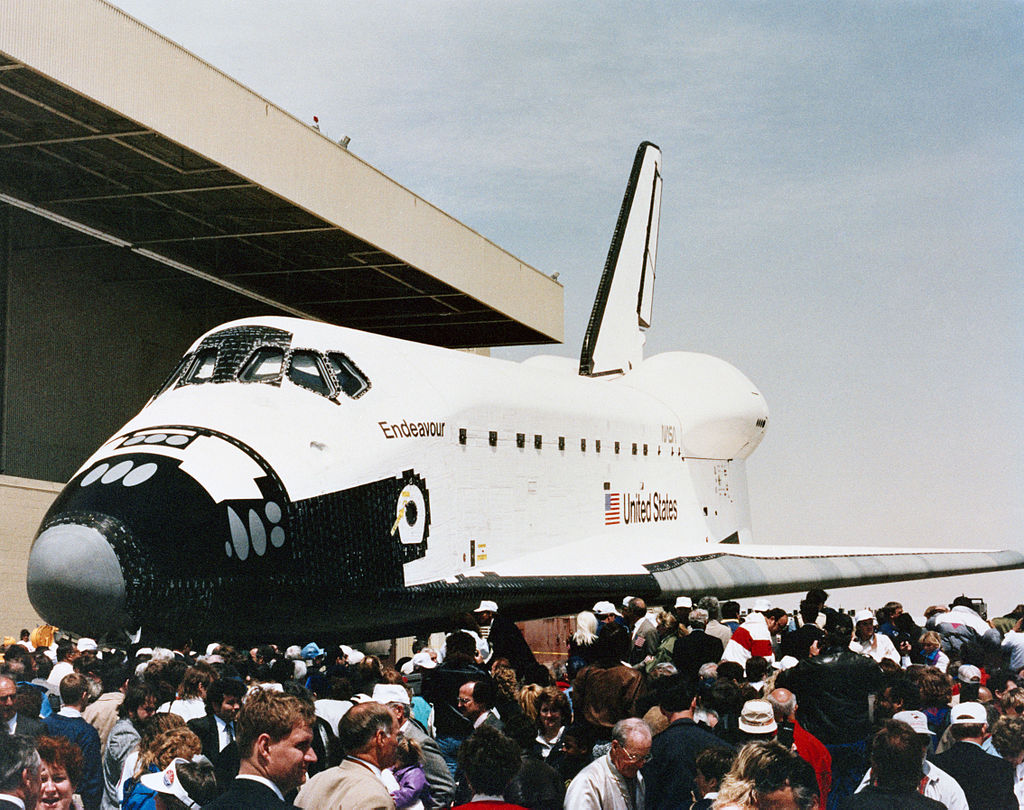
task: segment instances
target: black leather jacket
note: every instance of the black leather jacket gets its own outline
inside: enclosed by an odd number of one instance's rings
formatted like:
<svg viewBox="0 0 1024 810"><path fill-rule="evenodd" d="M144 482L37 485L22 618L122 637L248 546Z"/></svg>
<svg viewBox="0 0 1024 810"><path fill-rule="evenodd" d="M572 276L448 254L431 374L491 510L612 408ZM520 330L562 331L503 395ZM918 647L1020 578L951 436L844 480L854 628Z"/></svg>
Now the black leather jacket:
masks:
<svg viewBox="0 0 1024 810"><path fill-rule="evenodd" d="M787 688L796 695L798 704L797 716L801 725L825 744L850 743L866 739L872 730L869 709L868 696L880 690L883 684L883 673L873 659L841 647L827 650L819 656L802 661L791 669L780 673L775 686Z"/></svg>

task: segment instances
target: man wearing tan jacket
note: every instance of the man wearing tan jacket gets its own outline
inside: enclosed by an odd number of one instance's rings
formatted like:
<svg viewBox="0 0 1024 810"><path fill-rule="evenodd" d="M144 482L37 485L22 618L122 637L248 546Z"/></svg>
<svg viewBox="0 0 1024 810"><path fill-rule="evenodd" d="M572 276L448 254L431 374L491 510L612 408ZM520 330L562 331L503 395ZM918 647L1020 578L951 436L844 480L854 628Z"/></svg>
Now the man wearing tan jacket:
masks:
<svg viewBox="0 0 1024 810"><path fill-rule="evenodd" d="M356 704L339 721L339 742L347 755L339 765L317 774L300 790L294 804L301 808L359 808L363 810L395 810L395 803L381 778L381 771L395 764L399 731L398 722L387 707L374 701Z"/></svg>

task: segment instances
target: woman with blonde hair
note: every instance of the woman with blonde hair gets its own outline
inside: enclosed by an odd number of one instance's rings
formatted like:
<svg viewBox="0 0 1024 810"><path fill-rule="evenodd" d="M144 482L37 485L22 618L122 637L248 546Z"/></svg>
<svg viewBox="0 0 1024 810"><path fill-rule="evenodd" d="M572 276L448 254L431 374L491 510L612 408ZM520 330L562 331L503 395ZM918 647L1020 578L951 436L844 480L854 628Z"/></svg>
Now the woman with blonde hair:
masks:
<svg viewBox="0 0 1024 810"><path fill-rule="evenodd" d="M546 688L536 684L526 684L519 691L517 695L517 702L524 716L529 720L532 725L536 725L538 718L537 700Z"/></svg>
<svg viewBox="0 0 1024 810"><path fill-rule="evenodd" d="M576 630L570 638L568 644L568 658L567 665L571 676L575 672L594 661L594 646L598 636L598 622L595 614L589 611L581 611L576 618Z"/></svg>
<svg viewBox="0 0 1024 810"><path fill-rule="evenodd" d="M713 810L757 810L764 808L795 810L813 810L818 807L819 797L817 781L812 767L788 749L773 741L756 741L743 746L722 783L717 797L712 806Z"/></svg>
<svg viewBox="0 0 1024 810"><path fill-rule="evenodd" d="M920 663L940 670L945 674L949 666L950 661L948 657L941 649L941 637L936 631L926 631L919 637L920 650Z"/></svg>

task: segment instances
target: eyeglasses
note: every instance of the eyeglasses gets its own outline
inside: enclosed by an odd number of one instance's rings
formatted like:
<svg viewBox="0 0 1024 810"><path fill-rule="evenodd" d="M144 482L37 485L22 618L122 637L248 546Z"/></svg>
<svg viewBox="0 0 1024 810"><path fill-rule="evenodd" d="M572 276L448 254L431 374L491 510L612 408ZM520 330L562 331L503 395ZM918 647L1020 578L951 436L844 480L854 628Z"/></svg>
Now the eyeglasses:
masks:
<svg viewBox="0 0 1024 810"><path fill-rule="evenodd" d="M643 756L638 756L630 752L624 747L620 747L620 749L627 760L632 763L643 765L650 761L653 757L653 755L649 753Z"/></svg>
<svg viewBox="0 0 1024 810"><path fill-rule="evenodd" d="M14 702L16 699L18 693L12 693L8 694L0 694L0 702Z"/></svg>

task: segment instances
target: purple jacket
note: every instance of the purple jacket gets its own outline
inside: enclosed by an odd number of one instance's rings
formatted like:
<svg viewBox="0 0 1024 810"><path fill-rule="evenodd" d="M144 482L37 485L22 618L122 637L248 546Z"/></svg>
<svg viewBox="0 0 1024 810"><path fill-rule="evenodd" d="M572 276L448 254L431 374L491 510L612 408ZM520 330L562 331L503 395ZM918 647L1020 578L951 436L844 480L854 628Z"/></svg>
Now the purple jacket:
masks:
<svg viewBox="0 0 1024 810"><path fill-rule="evenodd" d="M412 804L418 800L422 800L425 807L433 807L434 803L431 799L430 792L425 773L421 765L416 764L394 770L393 774L399 785L399 789L391 794L399 810Z"/></svg>

